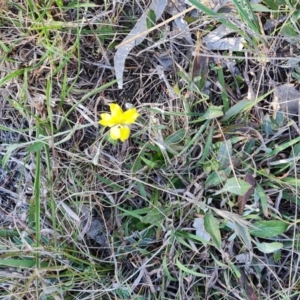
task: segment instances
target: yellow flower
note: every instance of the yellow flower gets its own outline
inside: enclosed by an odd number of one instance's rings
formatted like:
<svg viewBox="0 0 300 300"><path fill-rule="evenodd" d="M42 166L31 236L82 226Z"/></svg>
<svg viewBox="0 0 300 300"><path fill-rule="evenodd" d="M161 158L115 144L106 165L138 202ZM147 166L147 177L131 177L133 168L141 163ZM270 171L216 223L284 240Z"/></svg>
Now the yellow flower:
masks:
<svg viewBox="0 0 300 300"><path fill-rule="evenodd" d="M136 110L136 108L132 108L124 112L123 111L121 107L117 104L109 104L110 108L111 114L107 113L104 113L100 115L101 119L99 123L104 126L111 127L110 132L110 137L114 140L120 139L122 142L128 139L128 138L130 134L130 129L128 125L129 125L135 122L139 115L139 114Z"/></svg>

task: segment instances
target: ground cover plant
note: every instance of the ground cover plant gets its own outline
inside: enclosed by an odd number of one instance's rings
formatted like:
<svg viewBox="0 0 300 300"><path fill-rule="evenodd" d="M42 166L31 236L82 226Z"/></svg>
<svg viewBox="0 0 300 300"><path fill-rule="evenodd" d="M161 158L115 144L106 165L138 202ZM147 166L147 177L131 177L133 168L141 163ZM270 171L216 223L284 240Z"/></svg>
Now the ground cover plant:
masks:
<svg viewBox="0 0 300 300"><path fill-rule="evenodd" d="M16 1L0 1L0 254L0 299L237 299L299 299L299 227L298 223L300 138L299 133L300 28L299 19L300 2L295 0L233 1L163 0Z"/></svg>

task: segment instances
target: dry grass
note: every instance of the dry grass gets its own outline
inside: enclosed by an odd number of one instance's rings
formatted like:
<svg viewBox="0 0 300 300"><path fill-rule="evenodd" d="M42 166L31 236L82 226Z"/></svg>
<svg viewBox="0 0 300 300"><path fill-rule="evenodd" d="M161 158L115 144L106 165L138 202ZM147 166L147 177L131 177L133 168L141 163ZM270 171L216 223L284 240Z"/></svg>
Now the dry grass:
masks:
<svg viewBox="0 0 300 300"><path fill-rule="evenodd" d="M299 4L286 2L275 8L276 2L262 2L273 11L261 12L261 6L256 6L257 23L246 17L242 6L231 4L235 9L229 14L199 13L199 7L185 16L189 24L189 36L183 37L172 22L166 22L147 35L146 39L132 50L126 61L122 90L117 88L113 62L115 47L120 44L148 6L151 1L26 1L0 2L1 19L0 64L0 205L1 228L0 299L258 299L299 299L298 241L299 231L298 221L299 181L298 159L300 151L297 119L281 110L276 115L271 105L274 87L291 82L298 89L299 37L292 34L299 31L296 8ZM130 139L123 143L110 143L106 129L98 126L99 114L108 111L108 103L117 103L123 107L130 102L142 115L133 127ZM239 37L241 27L246 41L242 51L213 51L200 42L207 33L222 24L238 28L230 36ZM158 25L172 17L170 9L159 18ZM204 221L197 232L193 225L196 219ZM296 59L296 65L282 66L292 58ZM211 240L202 236L204 228Z"/></svg>

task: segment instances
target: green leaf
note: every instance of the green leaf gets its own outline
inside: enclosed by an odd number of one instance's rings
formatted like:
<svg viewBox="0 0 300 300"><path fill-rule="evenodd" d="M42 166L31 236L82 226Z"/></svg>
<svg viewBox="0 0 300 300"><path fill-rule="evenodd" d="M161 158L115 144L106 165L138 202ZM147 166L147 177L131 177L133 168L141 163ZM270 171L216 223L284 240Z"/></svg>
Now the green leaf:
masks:
<svg viewBox="0 0 300 300"><path fill-rule="evenodd" d="M146 165L147 165L151 168L156 168L158 165L157 161L153 161L155 162L149 160L144 157L141 157L142 161L144 161Z"/></svg>
<svg viewBox="0 0 300 300"><path fill-rule="evenodd" d="M58 7L63 7L64 4L62 0L55 0L56 3Z"/></svg>
<svg viewBox="0 0 300 300"><path fill-rule="evenodd" d="M287 177L282 180L282 181L287 184L290 185L297 187L299 187L300 185L300 179L291 177Z"/></svg>
<svg viewBox="0 0 300 300"><path fill-rule="evenodd" d="M146 224L158 224L166 218L166 214L168 214L169 210L168 208L164 208L160 207L158 208L154 207L156 208L151 209L145 216L140 219L141 221L142 222Z"/></svg>
<svg viewBox="0 0 300 300"><path fill-rule="evenodd" d="M12 230L6 229L8 230L0 229L0 237L5 237L5 238L14 236L18 236L21 234L16 230Z"/></svg>
<svg viewBox="0 0 300 300"><path fill-rule="evenodd" d="M266 114L263 119L262 128L262 129L265 133L266 134L266 138L270 138L269 137L271 134L273 130L273 124L271 120L269 115L267 114Z"/></svg>
<svg viewBox="0 0 300 300"><path fill-rule="evenodd" d="M222 142L221 143L221 144L217 154L217 159L219 163L219 169L221 170L226 168L230 165L232 154L232 145L231 140L227 140Z"/></svg>
<svg viewBox="0 0 300 300"><path fill-rule="evenodd" d="M248 27L252 29L253 31L259 33L259 28L256 15L254 13L250 4L248 0L232 0L237 9L241 19L246 23Z"/></svg>
<svg viewBox="0 0 300 300"><path fill-rule="evenodd" d="M269 157L273 156L297 143L300 141L300 137L298 137L296 138L278 146L272 151L269 154L268 152L268 157Z"/></svg>
<svg viewBox="0 0 300 300"><path fill-rule="evenodd" d="M188 274L195 275L193 276L200 277L210 277L210 275L206 275L206 274L199 273L186 267L177 259L176 262L176 264L180 270L181 269L184 272Z"/></svg>
<svg viewBox="0 0 300 300"><path fill-rule="evenodd" d="M205 139L206 142L204 148L203 153L199 162L200 163L204 162L206 158L207 158L209 154L211 149L212 149L211 146L213 138L214 128L212 125L209 129L207 137Z"/></svg>
<svg viewBox="0 0 300 300"><path fill-rule="evenodd" d="M224 91L228 90L226 88L225 80L224 76L223 69L221 66L217 66L219 67L216 67L218 75L218 80L221 86L222 86L221 96L223 103L225 113L226 112L228 111L229 107L229 99L228 94Z"/></svg>
<svg viewBox="0 0 300 300"><path fill-rule="evenodd" d="M144 185L143 186L142 182L137 182L137 184L139 191L139 195L145 200L147 199L147 195Z"/></svg>
<svg viewBox="0 0 300 300"><path fill-rule="evenodd" d="M281 254L282 254L281 250L278 250L274 252L273 256L275 263L279 263L278 262L281 258Z"/></svg>
<svg viewBox="0 0 300 300"><path fill-rule="evenodd" d="M212 17L214 17L218 19L218 21L225 25L227 27L235 31L243 36L245 36L244 32L242 31L233 23L227 18L226 17L222 18L222 16L216 12L207 7L198 0L187 0L200 10L204 12L206 14Z"/></svg>
<svg viewBox="0 0 300 300"><path fill-rule="evenodd" d="M294 77L299 83L300 79L300 75L299 72L293 72L292 75L293 79Z"/></svg>
<svg viewBox="0 0 300 300"><path fill-rule="evenodd" d="M19 144L12 144L7 147L7 150L5 154L4 154L2 159L1 162L2 167L6 167L5 166L7 163L13 151L23 146L22 145L21 143Z"/></svg>
<svg viewBox="0 0 300 300"><path fill-rule="evenodd" d="M262 187L259 183L256 183L256 191L259 197L261 204L261 208L262 206L263 213L265 217L268 217L268 210L267 197Z"/></svg>
<svg viewBox="0 0 300 300"><path fill-rule="evenodd" d="M143 167L142 161L142 157L144 156L147 151L147 149L149 145L147 142L142 148L140 152L136 158L135 162L133 163L132 170L131 169L132 173L138 172L137 171Z"/></svg>
<svg viewBox="0 0 300 300"><path fill-rule="evenodd" d="M185 138L186 134L186 130L185 129L181 129L177 131L169 136L165 138L165 142L167 145L176 144L180 142Z"/></svg>
<svg viewBox="0 0 300 300"><path fill-rule="evenodd" d="M239 114L240 113L248 110L255 106L259 102L265 99L269 94L273 93L274 90L272 90L264 94L256 99L256 101L252 101L245 99L240 101L229 109L225 114L223 120L223 121L227 121L228 120L232 117Z"/></svg>
<svg viewBox="0 0 300 300"><path fill-rule="evenodd" d="M237 267L229 260L228 261L228 265L230 266L231 270L237 279L239 279L241 276L241 274Z"/></svg>
<svg viewBox="0 0 300 300"><path fill-rule="evenodd" d="M31 268L35 266L36 266L36 261L33 259L23 259L25 260L17 259L1 259L0 261L0 265L2 266L6 266L22 268Z"/></svg>
<svg viewBox="0 0 300 300"><path fill-rule="evenodd" d="M290 23L285 23L287 24L284 24L282 28L280 33L282 33L280 34L286 37L298 37L299 35L297 31L295 30L294 25Z"/></svg>
<svg viewBox="0 0 300 300"><path fill-rule="evenodd" d="M244 242L248 249L251 249L252 244L251 241L251 237L249 233L249 231L247 227L242 225L237 222L235 222L235 230L237 234L242 240Z"/></svg>
<svg viewBox="0 0 300 300"><path fill-rule="evenodd" d="M205 229L210 235L212 239L215 243L219 250L220 248L221 250L221 236L219 226L219 224L217 220L212 214L210 210L205 214L204 219L204 225Z"/></svg>
<svg viewBox="0 0 300 300"><path fill-rule="evenodd" d="M101 176L97 174L94 175L96 176L98 180L103 181L101 182L105 184L105 186L102 185L102 187L107 187L111 188L115 191L118 191L123 190L123 187L114 182L107 178Z"/></svg>
<svg viewBox="0 0 300 300"><path fill-rule="evenodd" d="M167 280L174 281L178 281L178 279L174 278L170 273L168 269L167 259L166 258L166 254L163 259L162 265L164 273L164 275L169 279Z"/></svg>
<svg viewBox="0 0 300 300"><path fill-rule="evenodd" d="M189 233L188 233L185 231L177 230L175 233L176 238L182 237L186 239L194 241L198 243L201 243L201 245L208 245L213 246L213 244L202 238L196 235Z"/></svg>
<svg viewBox="0 0 300 300"><path fill-rule="evenodd" d="M203 115L202 114L201 120L208 120L217 118L223 116L223 112L221 108L217 106L211 105Z"/></svg>
<svg viewBox="0 0 300 300"><path fill-rule="evenodd" d="M274 253L274 252L283 248L283 243L277 242L273 242L269 243L263 242L265 243L257 243L256 247L257 245L258 250L264 253Z"/></svg>
<svg viewBox="0 0 300 300"><path fill-rule="evenodd" d="M10 49L5 45L6 44L1 41L0 42L0 46L5 53L9 53L10 51Z"/></svg>
<svg viewBox="0 0 300 300"><path fill-rule="evenodd" d="M34 143L26 149L28 153L32 152L36 152L42 149L45 144L46 143L41 142L38 142Z"/></svg>
<svg viewBox="0 0 300 300"><path fill-rule="evenodd" d="M231 170L232 169L228 168L227 169L219 171L215 171L208 175L205 182L205 189L218 185L223 182L225 182L228 178L230 174Z"/></svg>
<svg viewBox="0 0 300 300"><path fill-rule="evenodd" d="M147 16L146 21L147 29L150 29L155 25L156 21L156 15L154 10L150 9Z"/></svg>
<svg viewBox="0 0 300 300"><path fill-rule="evenodd" d="M254 228L250 228L249 231L252 236L254 236L264 238L272 238L277 236L283 233L287 230L288 226L288 224L280 220L271 220L269 221L260 221L256 222L253 224Z"/></svg>
<svg viewBox="0 0 300 300"><path fill-rule="evenodd" d="M272 9L275 10L277 10L279 6L281 3L278 2L280 1L274 0L263 0L264 3Z"/></svg>
<svg viewBox="0 0 300 300"><path fill-rule="evenodd" d="M259 3L251 3L251 6L254 12L272 12L274 11L265 6Z"/></svg>
<svg viewBox="0 0 300 300"><path fill-rule="evenodd" d="M241 196L245 195L245 194L251 187L251 185L247 182L241 179L233 177L233 178L228 179L223 188L219 191L214 194L216 195L225 192L226 192Z"/></svg>
<svg viewBox="0 0 300 300"><path fill-rule="evenodd" d="M1 79L0 82L0 87L6 83L7 82L16 77L18 77L18 76L23 74L25 70L26 69L19 69L10 73L6 76Z"/></svg>
<svg viewBox="0 0 300 300"><path fill-rule="evenodd" d="M223 121L227 121L228 120L232 117L239 114L240 113L244 111L249 109L255 105L255 101L250 101L246 99L239 101L238 103L233 106L226 112L224 116Z"/></svg>

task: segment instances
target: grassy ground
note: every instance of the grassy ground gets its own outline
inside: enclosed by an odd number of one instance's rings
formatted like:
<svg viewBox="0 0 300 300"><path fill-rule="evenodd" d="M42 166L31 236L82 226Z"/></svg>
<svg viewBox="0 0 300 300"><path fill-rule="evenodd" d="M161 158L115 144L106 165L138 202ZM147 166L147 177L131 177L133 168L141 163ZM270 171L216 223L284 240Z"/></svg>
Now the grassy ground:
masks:
<svg viewBox="0 0 300 300"><path fill-rule="evenodd" d="M277 87L290 84L284 95L294 91L291 103L298 105L299 65L299 2L294 0L266 0L251 6L246 0L233 1L218 7L212 2L189 1L196 7L182 14L190 30L183 36L169 19L181 12L178 1L174 1L178 11L168 10L157 20L152 10L148 14L150 31L142 42L131 50L126 60L122 89L118 88L113 61L116 49L145 12L152 1L115 1L111 0L67 1L0 1L0 98L0 240L0 299L215 299L300 299L299 284L299 166L300 142L297 113L291 114L286 107L272 105ZM99 124L100 114L108 112L110 103L117 103L125 109L132 104L141 115L131 128L130 138L124 142L110 140L108 129ZM230 38L243 38L240 51L212 50L206 45L205 36L222 25L231 29Z"/></svg>

